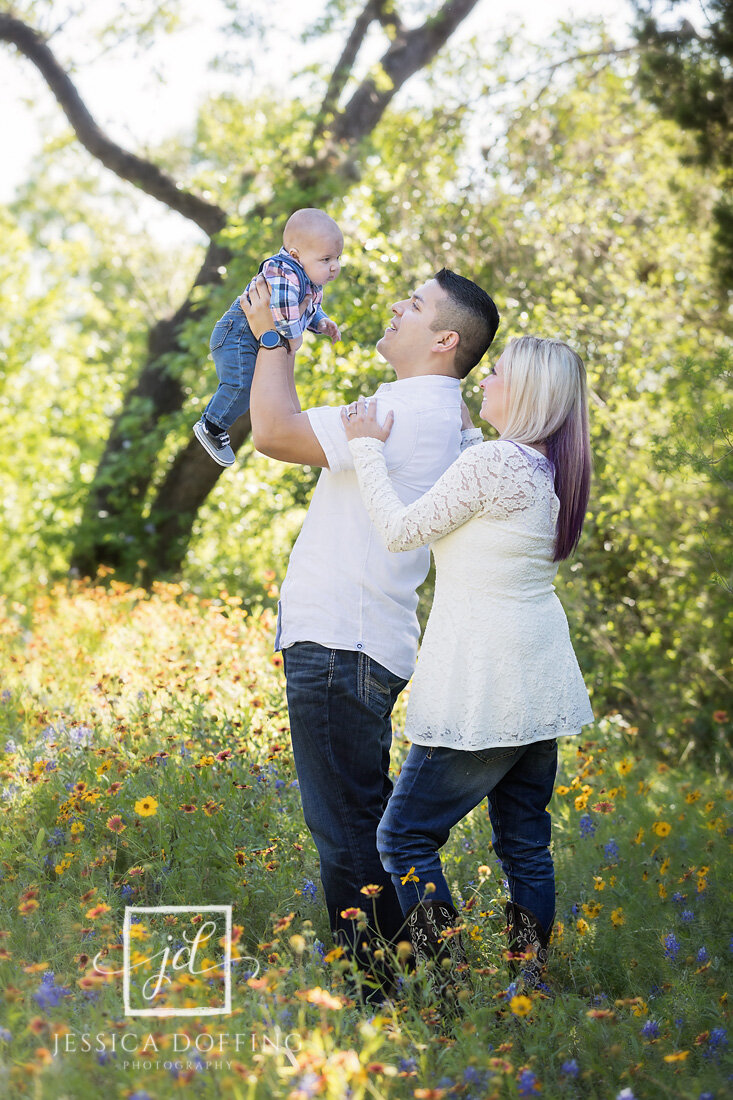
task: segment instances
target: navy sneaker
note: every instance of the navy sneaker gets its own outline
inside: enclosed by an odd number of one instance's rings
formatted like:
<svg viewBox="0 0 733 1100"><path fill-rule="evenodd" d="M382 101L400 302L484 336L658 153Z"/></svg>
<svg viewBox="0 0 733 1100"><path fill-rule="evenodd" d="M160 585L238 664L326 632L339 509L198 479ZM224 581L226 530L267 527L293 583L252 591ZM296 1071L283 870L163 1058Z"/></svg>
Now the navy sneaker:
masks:
<svg viewBox="0 0 733 1100"><path fill-rule="evenodd" d="M235 454L232 448L228 432L224 431L218 435L210 432L207 428L203 418L195 424L193 430L196 437L215 462L224 467L229 467L235 463Z"/></svg>

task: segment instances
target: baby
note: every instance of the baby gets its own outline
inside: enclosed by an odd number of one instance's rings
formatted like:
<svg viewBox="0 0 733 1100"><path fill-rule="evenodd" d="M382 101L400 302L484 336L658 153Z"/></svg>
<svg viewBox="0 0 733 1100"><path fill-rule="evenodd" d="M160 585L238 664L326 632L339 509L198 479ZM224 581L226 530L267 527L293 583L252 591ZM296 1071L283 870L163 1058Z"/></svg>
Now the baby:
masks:
<svg viewBox="0 0 733 1100"><path fill-rule="evenodd" d="M328 336L333 343L341 339L339 328L322 310L323 285L334 280L340 272L343 236L336 222L324 212L314 207L296 210L285 224L282 249L262 262L259 269L270 285L273 328L257 339L251 331L238 297L214 327L209 345L220 384L195 427L194 434L215 461L223 466L231 466L235 459L227 429L248 410L251 386L259 347L274 348L302 335L306 329ZM301 316L302 304L308 295L312 296Z"/></svg>

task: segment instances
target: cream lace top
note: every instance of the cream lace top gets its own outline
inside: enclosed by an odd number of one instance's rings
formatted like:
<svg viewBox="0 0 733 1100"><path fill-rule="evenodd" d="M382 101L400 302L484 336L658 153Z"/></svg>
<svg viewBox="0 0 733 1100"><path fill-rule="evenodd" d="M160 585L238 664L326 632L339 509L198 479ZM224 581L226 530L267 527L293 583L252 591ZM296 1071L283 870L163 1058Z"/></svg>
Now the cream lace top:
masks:
<svg viewBox="0 0 733 1100"><path fill-rule="evenodd" d="M427 493L405 507L392 487L378 439L360 438L349 442L364 503L375 526L391 551L403 551L430 543L436 563L435 598L422 643L407 710L405 733L416 744L475 750L496 746L514 746L577 732L594 717L569 636L567 619L553 587L558 564L552 561L558 506L551 463L541 453L509 441L481 442L468 447Z"/></svg>

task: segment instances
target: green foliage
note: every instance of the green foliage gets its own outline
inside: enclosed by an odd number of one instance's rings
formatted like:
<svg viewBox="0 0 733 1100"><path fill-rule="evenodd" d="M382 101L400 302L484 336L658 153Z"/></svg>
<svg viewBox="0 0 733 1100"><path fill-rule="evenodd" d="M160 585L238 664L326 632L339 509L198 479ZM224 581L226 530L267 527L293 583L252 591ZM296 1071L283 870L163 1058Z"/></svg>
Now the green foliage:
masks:
<svg viewBox="0 0 733 1100"><path fill-rule="evenodd" d="M519 37L498 44L492 57L478 41L435 61L417 94L386 114L366 145L348 186L327 174L317 186L345 232L343 275L328 290L326 306L342 327L343 342L336 348L308 333L296 367L302 406L346 402L388 380L391 372L372 349L389 319L389 305L445 264L476 279L495 296L503 317L497 347L520 332L559 335L581 351L591 380L595 477L587 526L577 556L561 568L560 589L598 716L618 711L659 752L723 751L728 725L713 716L731 715L728 460L720 449L730 437L722 359L727 319L707 265L716 192L691 155L691 139L642 100L626 63L595 54L610 47L604 31L582 31L586 56L565 64L554 83L549 77L560 57L578 53L579 29L566 27L543 48L531 47L533 77L516 64L531 48ZM23 596L42 580L63 575L86 487L103 448L107 427L139 365L147 325L179 304L196 268L195 243L186 249L147 235L144 207L134 213L127 188L111 191L85 155L62 143L50 150L4 220L7 261L0 278L4 379L0 392L0 424L13 444L0 459L6 528L14 534L0 549L6 591ZM182 351L168 363L189 397L185 409L161 422L159 436L134 449L140 463L155 463L150 500L216 384L207 348L210 329L267 254L279 246L286 213L311 195L285 166L309 155L311 104L307 98L252 112L230 91L203 103L192 138L171 139L159 154L183 182L234 212L223 237L233 254L221 285L197 292L205 310L183 330ZM273 606L317 473L264 460L247 444L201 508L184 569L185 580L204 596L226 587L251 608ZM133 565L141 555L146 509L120 520ZM719 423L714 462L705 460L712 421ZM466 401L477 411L478 387L469 380Z"/></svg>
<svg viewBox="0 0 733 1100"><path fill-rule="evenodd" d="M694 160L713 171L718 180L720 195L714 207L716 226L713 255L719 282L728 291L733 290L733 202L731 195L733 176L733 9L727 0L712 0L703 8L707 24L700 34L684 17L670 30L663 17L680 6L680 0L674 0L663 10L652 0L642 3L636 0L638 37L642 49L638 74L639 83L645 95L665 118L672 119L695 136L696 149Z"/></svg>

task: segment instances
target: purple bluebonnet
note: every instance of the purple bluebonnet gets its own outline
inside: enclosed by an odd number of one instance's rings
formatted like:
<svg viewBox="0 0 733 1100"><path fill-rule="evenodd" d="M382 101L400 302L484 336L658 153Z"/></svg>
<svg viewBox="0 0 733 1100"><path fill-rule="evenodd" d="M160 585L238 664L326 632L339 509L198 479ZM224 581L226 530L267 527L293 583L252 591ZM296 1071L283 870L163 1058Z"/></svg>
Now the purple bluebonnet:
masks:
<svg viewBox="0 0 733 1100"><path fill-rule="evenodd" d="M579 820L579 825L581 836L585 837L588 836L592 836L596 830L596 824L589 814L584 814Z"/></svg>
<svg viewBox="0 0 733 1100"><path fill-rule="evenodd" d="M658 1023L650 1018L644 1024L641 1030L641 1033L644 1038L655 1039L659 1036L660 1031Z"/></svg>
<svg viewBox="0 0 733 1100"><path fill-rule="evenodd" d="M569 1077L577 1077L579 1073L579 1065L575 1059L570 1059L562 1063L561 1070L562 1074Z"/></svg>
<svg viewBox="0 0 733 1100"><path fill-rule="evenodd" d="M680 944L673 932L665 936L664 943L665 950L664 953L665 957L673 959L678 955L680 948Z"/></svg>
<svg viewBox="0 0 733 1100"><path fill-rule="evenodd" d="M65 842L65 831L58 827L57 826L47 838L47 843L49 847L58 847Z"/></svg>
<svg viewBox="0 0 733 1100"><path fill-rule="evenodd" d="M319 1076L312 1071L308 1071L300 1078L295 1081L296 1088L295 1090L298 1096L310 1098L318 1094L321 1090L321 1080Z"/></svg>
<svg viewBox="0 0 733 1100"><path fill-rule="evenodd" d="M696 957L698 962L703 963L707 962L709 957L707 950L703 945L698 951Z"/></svg>
<svg viewBox="0 0 733 1100"><path fill-rule="evenodd" d="M681 914L681 920L685 923L689 923L695 920L695 915L692 910L686 909Z"/></svg>
<svg viewBox="0 0 733 1100"><path fill-rule="evenodd" d="M68 737L74 746L81 748L88 747L92 744L93 734L93 730L87 726L82 725L71 727L68 731Z"/></svg>
<svg viewBox="0 0 733 1100"><path fill-rule="evenodd" d="M304 879L301 889L303 896L313 901L315 900L317 893L317 888L315 883L309 879Z"/></svg>
<svg viewBox="0 0 733 1100"><path fill-rule="evenodd" d="M0 1040L7 1042L12 1041L12 1033L6 1028L0 1026Z"/></svg>
<svg viewBox="0 0 733 1100"><path fill-rule="evenodd" d="M727 1049L728 1045L727 1030L723 1027L716 1027L711 1030L708 1040L708 1052L714 1052Z"/></svg>
<svg viewBox="0 0 733 1100"><path fill-rule="evenodd" d="M616 859L619 854L619 847L615 839L610 839L604 847L604 852L607 858L612 859Z"/></svg>
<svg viewBox="0 0 733 1100"><path fill-rule="evenodd" d="M41 1009L49 1009L57 1006L63 997L70 995L71 991L67 988L59 986L55 984L55 975L51 970L44 973L40 987L34 992L33 997Z"/></svg>
<svg viewBox="0 0 733 1100"><path fill-rule="evenodd" d="M530 1069L523 1069L520 1073L518 1079L518 1091L521 1096L530 1096L539 1089L536 1076Z"/></svg>

